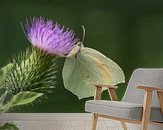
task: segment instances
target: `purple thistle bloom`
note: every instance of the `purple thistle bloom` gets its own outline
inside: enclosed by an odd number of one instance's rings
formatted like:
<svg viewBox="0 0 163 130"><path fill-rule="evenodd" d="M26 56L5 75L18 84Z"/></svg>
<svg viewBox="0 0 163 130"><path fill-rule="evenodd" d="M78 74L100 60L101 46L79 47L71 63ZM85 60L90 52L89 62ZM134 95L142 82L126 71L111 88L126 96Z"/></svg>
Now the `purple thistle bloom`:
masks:
<svg viewBox="0 0 163 130"><path fill-rule="evenodd" d="M25 33L28 39L32 44L33 46L46 52L49 54L58 55L63 55L67 54L71 51L78 39L74 39L74 33L73 31L68 29L68 27L65 31L64 25L62 28L59 24L53 24L53 21L51 20L46 20L42 17L36 18L35 16L34 18L30 20L30 24L27 19L27 23L25 26Z"/></svg>

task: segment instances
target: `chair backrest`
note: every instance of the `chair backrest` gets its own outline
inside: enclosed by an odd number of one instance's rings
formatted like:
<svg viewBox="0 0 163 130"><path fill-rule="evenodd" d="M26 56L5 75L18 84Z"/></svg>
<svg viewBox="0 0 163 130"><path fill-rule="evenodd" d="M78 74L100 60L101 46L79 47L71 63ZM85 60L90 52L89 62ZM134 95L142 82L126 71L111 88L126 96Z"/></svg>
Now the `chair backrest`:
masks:
<svg viewBox="0 0 163 130"><path fill-rule="evenodd" d="M136 87L141 85L148 86L163 88L163 68L149 69L143 68L139 68L134 71L129 81L126 92L122 100L122 101L127 102L143 104L144 98L144 91L136 88ZM153 94L152 105L153 106L159 106L158 98L156 92Z"/></svg>

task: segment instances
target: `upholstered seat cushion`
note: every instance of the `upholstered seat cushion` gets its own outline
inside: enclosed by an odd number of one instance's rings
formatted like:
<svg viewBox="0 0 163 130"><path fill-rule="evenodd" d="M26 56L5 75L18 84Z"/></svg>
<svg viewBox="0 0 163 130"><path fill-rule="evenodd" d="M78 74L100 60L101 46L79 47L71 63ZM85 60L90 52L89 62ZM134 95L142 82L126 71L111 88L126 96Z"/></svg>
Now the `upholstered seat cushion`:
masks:
<svg viewBox="0 0 163 130"><path fill-rule="evenodd" d="M123 118L128 119L137 120L141 120L142 116L143 105L141 104L132 103L124 102L115 101L97 100L88 100L85 105L85 109L87 112L91 112L99 114L107 115L110 116ZM151 116L150 120L152 121L159 122L163 122L163 116L162 116L160 108L156 107L152 107Z"/></svg>

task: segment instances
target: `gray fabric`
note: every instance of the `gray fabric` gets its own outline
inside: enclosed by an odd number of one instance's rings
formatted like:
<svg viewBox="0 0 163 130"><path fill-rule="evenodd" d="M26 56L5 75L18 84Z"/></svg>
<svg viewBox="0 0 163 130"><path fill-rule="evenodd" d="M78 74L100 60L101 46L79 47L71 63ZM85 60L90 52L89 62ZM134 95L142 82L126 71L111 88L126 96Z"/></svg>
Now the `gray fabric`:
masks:
<svg viewBox="0 0 163 130"><path fill-rule="evenodd" d="M89 100L91 101L87 101L85 105L85 111L90 112L106 115L112 116L115 117L119 117L127 119L137 120L141 120L142 116L142 112L143 108L142 104L132 103L125 102L113 101L97 100ZM152 121L159 122L163 122L163 118L161 114L160 108L156 107L153 107L151 112L151 116L150 120Z"/></svg>
<svg viewBox="0 0 163 130"><path fill-rule="evenodd" d="M148 69L138 68L140 69L136 69L133 73L129 81L127 89L125 94L122 100L122 101L126 102L135 103L143 104L144 98L144 91L139 89L136 89L137 86L142 85L148 86L157 87L163 88L163 70L162 68L154 69ZM152 106L159 106L158 99L156 93L154 93L153 96L152 102Z"/></svg>

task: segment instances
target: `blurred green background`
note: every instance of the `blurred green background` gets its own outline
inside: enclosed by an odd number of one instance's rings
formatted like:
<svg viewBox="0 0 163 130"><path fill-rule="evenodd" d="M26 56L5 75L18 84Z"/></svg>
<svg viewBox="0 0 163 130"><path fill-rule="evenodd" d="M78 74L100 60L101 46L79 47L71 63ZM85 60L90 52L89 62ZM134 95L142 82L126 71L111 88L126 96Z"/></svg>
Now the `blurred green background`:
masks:
<svg viewBox="0 0 163 130"><path fill-rule="evenodd" d="M84 43L87 46L98 50L119 64L122 68L126 76L126 84L120 85L117 91L119 99L121 99L126 89L126 85L133 70L139 67L147 68L159 67L163 67L163 0L98 0L100 1L92 0L66 0L56 0L50 1L46 0L15 0L11 1L7 0L0 0L0 67L8 63L10 57L20 52L30 45L23 32L20 23L21 22L25 23L26 19L32 16L43 16L54 20L65 26L72 28L75 32L77 37L82 38L82 30L81 25L84 25L86 29L86 37ZM19 107L11 112L84 112L84 107L85 101L93 98L78 100L77 97L70 92L64 89L62 81L61 70L65 59L60 59L58 62L58 83L54 93L46 96L48 97L40 102L36 102L30 105ZM107 92L104 92L104 99L108 98Z"/></svg>

